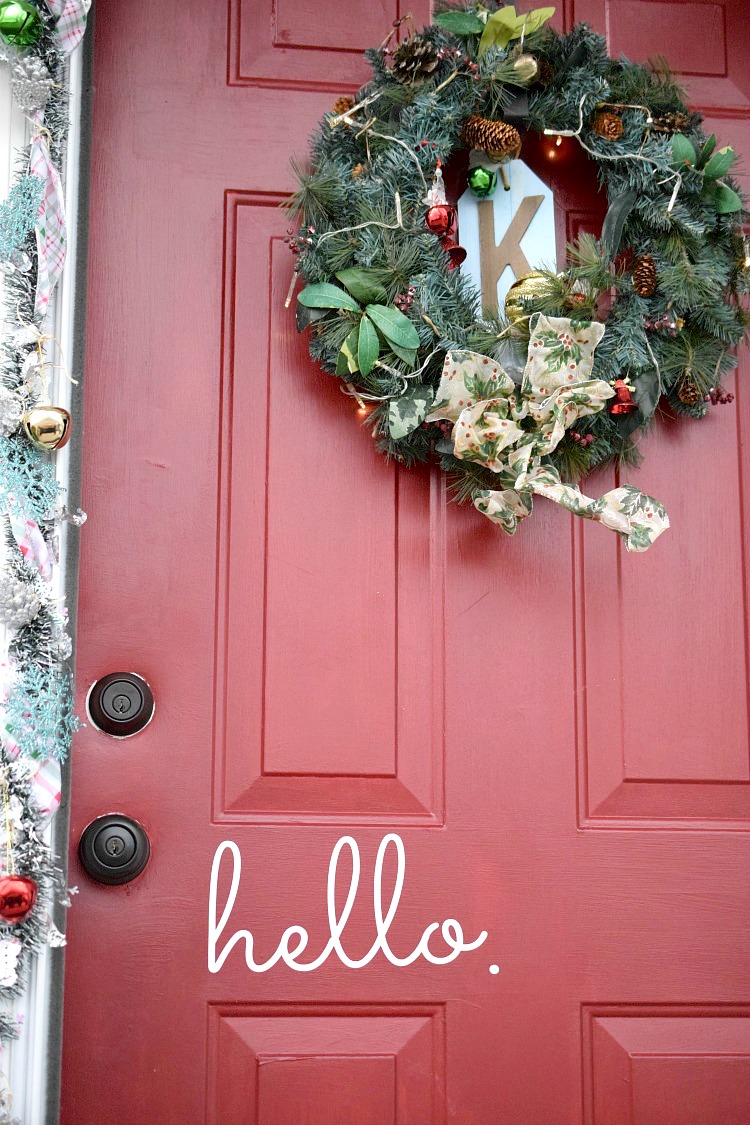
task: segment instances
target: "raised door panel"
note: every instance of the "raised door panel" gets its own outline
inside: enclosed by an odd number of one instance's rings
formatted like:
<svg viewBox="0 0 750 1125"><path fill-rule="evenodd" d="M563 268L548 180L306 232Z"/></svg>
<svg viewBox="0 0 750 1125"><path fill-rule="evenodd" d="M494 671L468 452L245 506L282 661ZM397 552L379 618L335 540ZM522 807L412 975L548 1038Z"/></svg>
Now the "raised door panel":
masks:
<svg viewBox="0 0 750 1125"><path fill-rule="evenodd" d="M405 15L400 0L377 0L358 7L355 19L346 18L346 12L333 9L322 19L319 0L229 0L229 37L228 78L231 85L289 86L300 89L350 90L364 83L369 75L369 68L363 57L364 50L379 45L395 21ZM409 8L416 22L429 22L429 0L420 0Z"/></svg>
<svg viewBox="0 0 750 1125"><path fill-rule="evenodd" d="M284 306L293 268L283 237L286 222L275 197L229 192L226 201L226 226L222 460L217 663L216 784L215 815L220 819L360 817L370 824L379 817L429 824L442 820L443 726L443 495L439 482L387 465L374 449L370 431L352 398L341 394L339 381L322 377L307 356L307 341L293 331L293 314Z"/></svg>
<svg viewBox="0 0 750 1125"><path fill-rule="evenodd" d="M685 78L691 104L704 108L715 107L723 113L747 113L750 109L750 86L745 55L750 26L750 6L736 0L580 0L572 0L572 20L590 22L595 28L606 29L610 55L623 54L637 62L644 62L658 54L666 56L672 69Z"/></svg>
<svg viewBox="0 0 750 1125"><path fill-rule="evenodd" d="M417 1125L442 1125L445 1121L445 1054L443 1005L288 1005L271 1007L246 1004L216 1004L209 1007L209 1052L211 1080L208 1095L207 1118L209 1125L335 1125Z"/></svg>
<svg viewBox="0 0 750 1125"><path fill-rule="evenodd" d="M657 491L679 533L669 532L648 556L627 556L618 539L601 535L599 527L581 526L576 529L577 696L580 714L578 733L583 823L603 827L641 818L668 824L700 822L703 827L748 828L750 812L745 556L747 470L738 427L749 424L747 397L731 379L725 384L737 394L735 405L716 409L700 425L664 418L645 444L646 464L640 471L629 471L624 479ZM597 494L616 481L596 478Z"/></svg>
<svg viewBox="0 0 750 1125"><path fill-rule="evenodd" d="M750 1102L750 1010L707 1005L703 1008L615 1006L583 1009L584 1069L586 1103L585 1125L747 1125Z"/></svg>

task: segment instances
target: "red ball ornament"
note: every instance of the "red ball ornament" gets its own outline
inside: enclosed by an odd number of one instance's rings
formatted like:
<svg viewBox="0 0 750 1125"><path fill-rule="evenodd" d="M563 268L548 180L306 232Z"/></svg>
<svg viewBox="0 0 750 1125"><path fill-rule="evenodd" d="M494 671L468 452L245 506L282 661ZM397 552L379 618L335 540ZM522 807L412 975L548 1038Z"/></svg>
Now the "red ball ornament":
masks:
<svg viewBox="0 0 750 1125"><path fill-rule="evenodd" d="M37 898L38 890L37 885L33 879L27 877L6 875L0 879L0 918L9 923L19 922L26 918L33 908Z"/></svg>
<svg viewBox="0 0 750 1125"><path fill-rule="evenodd" d="M437 203L429 207L425 217L427 227L435 234L441 236L447 235L454 225L456 220L456 211L452 206L446 203Z"/></svg>

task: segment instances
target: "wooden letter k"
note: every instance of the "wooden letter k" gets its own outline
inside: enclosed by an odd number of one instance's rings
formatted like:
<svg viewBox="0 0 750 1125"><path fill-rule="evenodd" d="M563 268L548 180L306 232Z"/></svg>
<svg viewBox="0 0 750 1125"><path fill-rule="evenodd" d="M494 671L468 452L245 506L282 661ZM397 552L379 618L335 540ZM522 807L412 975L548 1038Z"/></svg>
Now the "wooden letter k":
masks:
<svg viewBox="0 0 750 1125"><path fill-rule="evenodd" d="M488 199L479 203L480 266L481 272L482 302L484 307L495 307L497 303L497 283L506 267L510 265L517 279L531 272L532 268L520 247L520 243L544 200L544 195L534 195L523 199L500 243L495 245L494 214L494 203Z"/></svg>

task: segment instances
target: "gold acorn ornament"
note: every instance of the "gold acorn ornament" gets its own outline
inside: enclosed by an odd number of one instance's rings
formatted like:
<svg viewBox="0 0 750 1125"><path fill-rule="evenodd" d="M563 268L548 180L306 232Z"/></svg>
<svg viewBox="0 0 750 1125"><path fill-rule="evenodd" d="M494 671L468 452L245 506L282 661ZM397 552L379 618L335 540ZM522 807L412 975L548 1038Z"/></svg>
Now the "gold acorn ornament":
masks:
<svg viewBox="0 0 750 1125"><path fill-rule="evenodd" d="M527 307L524 307L523 301L543 297L550 296L554 290L554 283L548 275L540 272L532 272L517 279L507 293L504 306L506 319L512 324L530 315Z"/></svg>
<svg viewBox="0 0 750 1125"><path fill-rule="evenodd" d="M72 419L70 413L64 408L51 405L38 405L24 412L21 420L24 432L31 444L42 451L53 452L65 446L69 440L72 426Z"/></svg>

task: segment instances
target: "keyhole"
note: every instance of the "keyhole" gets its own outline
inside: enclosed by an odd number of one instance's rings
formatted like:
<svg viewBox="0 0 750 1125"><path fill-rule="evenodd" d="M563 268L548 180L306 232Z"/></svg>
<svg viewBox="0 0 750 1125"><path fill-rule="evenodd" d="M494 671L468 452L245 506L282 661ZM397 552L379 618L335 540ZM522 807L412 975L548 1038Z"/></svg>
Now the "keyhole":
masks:
<svg viewBox="0 0 750 1125"><path fill-rule="evenodd" d="M130 708L130 699L125 695L117 695L113 701L113 708L117 713L122 714L126 713Z"/></svg>
<svg viewBox="0 0 750 1125"><path fill-rule="evenodd" d="M105 846L108 853L112 856L118 856L122 851L124 846L122 840L118 837L111 837L106 842Z"/></svg>

